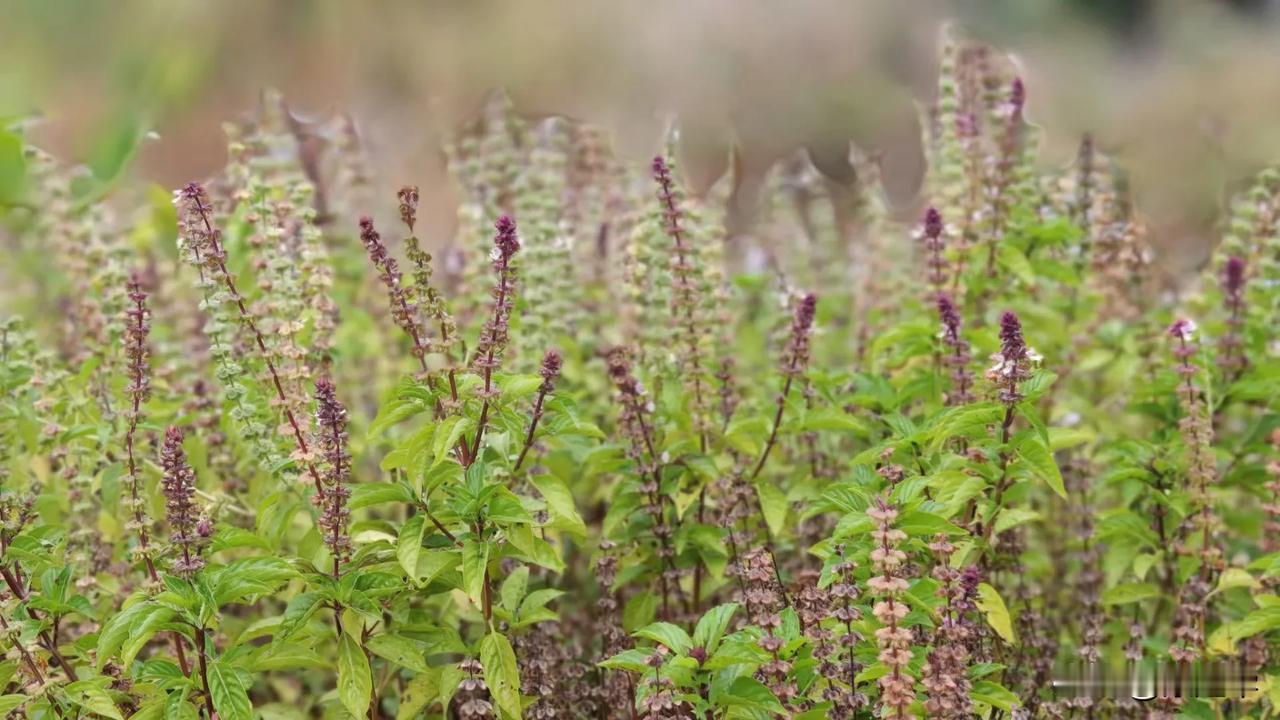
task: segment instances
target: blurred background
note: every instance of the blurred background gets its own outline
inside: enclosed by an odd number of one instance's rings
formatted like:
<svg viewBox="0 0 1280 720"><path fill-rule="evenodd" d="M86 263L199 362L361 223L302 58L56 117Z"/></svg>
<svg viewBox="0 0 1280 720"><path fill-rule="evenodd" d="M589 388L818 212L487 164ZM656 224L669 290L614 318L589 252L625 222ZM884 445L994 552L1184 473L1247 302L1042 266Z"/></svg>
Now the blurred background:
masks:
<svg viewBox="0 0 1280 720"><path fill-rule="evenodd" d="M463 2L304 0L0 0L0 116L39 115L33 138L60 156L88 163L97 176L124 173L169 188L211 172L225 162L222 123L252 110L263 87L279 88L297 114L347 112L358 122L390 205L390 189L409 182L421 184L428 231L446 234L453 206L439 147L458 124L474 114L487 90L505 88L522 114L567 114L610 127L622 153L640 163L654 152L665 118L680 117L685 168L696 186L724 173L729 143L740 146L744 188L779 157L798 145L808 146L823 170L840 179L848 142L882 153L885 179L896 211L912 213L923 171L916 103L933 95L938 27L946 19L1014 54L1025 70L1030 118L1047 132L1042 162L1066 165L1085 130L1130 169L1138 206L1153 225L1166 265L1190 269L1209 252L1223 195L1260 167L1280 156L1280 2L1265 0L708 0ZM750 215L749 192L739 198Z"/></svg>

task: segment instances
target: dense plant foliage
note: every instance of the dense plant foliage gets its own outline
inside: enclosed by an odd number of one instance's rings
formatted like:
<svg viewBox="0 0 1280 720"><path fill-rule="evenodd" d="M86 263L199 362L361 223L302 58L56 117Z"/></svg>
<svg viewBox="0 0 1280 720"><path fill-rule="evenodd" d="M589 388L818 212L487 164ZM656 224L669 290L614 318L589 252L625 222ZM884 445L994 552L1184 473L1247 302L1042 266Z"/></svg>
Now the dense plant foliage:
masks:
<svg viewBox="0 0 1280 720"><path fill-rule="evenodd" d="M1230 207L1210 268L1174 289L1157 286L1141 217L1128 201L1123 173L1086 138L1069 169L1038 166L1027 93L1008 60L976 42L946 39L937 96L924 118L929 169L919 223L895 224L880 194L875 161L856 152L853 202L798 154L770 173L755 231L729 238L725 221L729 178L693 194L674 165L675 134L650 164L616 158L601 130L562 118L526 122L497 95L445 151L460 194L456 238L435 258L416 235L419 189L380 198L350 122L303 124L270 94L254 118L230 125L227 168L169 194L87 176L28 145L17 125L5 133L4 240L12 317L0 329L0 574L4 579L0 710L33 718L601 718L1274 716L1280 696L1280 360L1280 171L1263 171ZM1137 700L1055 694L1058 665L1073 658L1113 668L1152 659L1236 661L1260 679L1243 697Z"/></svg>

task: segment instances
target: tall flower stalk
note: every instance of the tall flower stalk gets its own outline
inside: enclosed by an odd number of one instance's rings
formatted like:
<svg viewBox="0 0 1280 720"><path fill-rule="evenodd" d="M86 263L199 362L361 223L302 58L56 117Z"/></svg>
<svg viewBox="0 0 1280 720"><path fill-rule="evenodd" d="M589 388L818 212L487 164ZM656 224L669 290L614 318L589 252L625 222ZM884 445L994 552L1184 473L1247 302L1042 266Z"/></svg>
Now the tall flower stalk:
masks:
<svg viewBox="0 0 1280 720"><path fill-rule="evenodd" d="M1009 214L1014 202L1010 190L1014 182L1017 163L1022 159L1023 137L1026 126L1023 118L1026 96L1025 86L1021 78L1014 78L1009 86L1007 97L1003 110L1004 120L1003 133L998 142L997 152L989 167L989 175L985 189L987 200L985 210L988 234L987 276L994 278L998 249L1003 240Z"/></svg>
<svg viewBox="0 0 1280 720"><path fill-rule="evenodd" d="M932 299L937 300L944 294L948 276L948 264L944 254L945 250L944 226L942 216L936 208L928 207L917 233L922 240L925 248L928 281L933 289Z"/></svg>
<svg viewBox="0 0 1280 720"><path fill-rule="evenodd" d="M521 468L528 453L533 444L537 427L544 413L544 405L546 397L554 391L556 382L560 374L562 363L562 358L556 350L548 350L544 355L539 372L542 379L534 404L528 429L522 449L513 468L513 473Z"/></svg>
<svg viewBox="0 0 1280 720"><path fill-rule="evenodd" d="M483 379L483 389L477 393L482 399L481 411L477 424L475 440L470 453L471 458L477 457L489 417L491 403L499 394L493 383L493 371L501 366L503 355L508 345L510 321L515 304L516 270L512 260L521 247L515 222L508 216L503 215L495 224L496 233L491 257L495 275L495 285L492 292L493 300L491 316L482 328L472 364L473 371Z"/></svg>
<svg viewBox="0 0 1280 720"><path fill-rule="evenodd" d="M135 452L135 442L142 406L151 395L148 338L150 327L150 316L146 305L147 295L136 272L131 275L126 287L128 299L132 304L126 312L125 349L129 382L126 389L130 404L125 414L127 425L125 440L129 483L129 496L126 501L132 511L128 525L138 533L139 553L143 557L151 583L159 586L161 581L150 548L150 525L141 491L141 480ZM171 634L174 651L184 675L190 674L181 635L176 631Z"/></svg>
<svg viewBox="0 0 1280 720"><path fill-rule="evenodd" d="M184 437L180 428L170 426L167 430L161 452L161 464L163 471L161 485L166 501L166 516L170 531L170 541L182 555L172 562L173 573L190 580L205 567L205 559L200 555L213 535L212 525L208 517L202 515L195 501L196 479L182 446ZM204 687L205 702L209 717L213 718L215 713L208 677L205 627L196 627L194 631L200 673Z"/></svg>
<svg viewBox="0 0 1280 720"><path fill-rule="evenodd" d="M684 214L679 202L678 192L665 158L657 156L652 161L652 175L658 186L658 197L662 206L664 229L672 242L671 272L672 276L671 310L679 327L684 347L680 356L680 371L692 398L691 412L701 451L706 452L710 425L708 395L710 391L706 383L703 352L705 330L700 317L701 303L698 272L694 259L694 249L690 247L682 221Z"/></svg>
<svg viewBox="0 0 1280 720"><path fill-rule="evenodd" d="M881 625L875 632L876 641L880 651L878 658L888 671L880 680L880 716L886 718L911 718L908 708L915 701L914 682L908 670L912 657L911 648L911 630L901 625L908 612L908 607L901 598L910 586L901 573L907 556L898 546L907 538L906 533L893 527L899 511L881 496L866 512L874 526L871 534L874 544L870 557L875 574L867 582L868 587L878 598L871 611Z"/></svg>
<svg viewBox="0 0 1280 720"><path fill-rule="evenodd" d="M183 433L179 428L171 426L167 430L161 452L161 464L163 471L161 486L166 502L166 517L170 530L170 541L181 555L172 562L173 572L188 579L205 567L205 561L201 554L212 535L212 523L201 512L195 501L196 485L195 473L188 462L182 445L184 438Z"/></svg>
<svg viewBox="0 0 1280 720"><path fill-rule="evenodd" d="M176 193L175 203L178 207L180 233L203 277L207 274L215 281L223 285L231 302L235 304L241 322L249 332L267 367L275 394L284 414L297 448L295 456L305 467L317 491L321 490L322 480L312 458L312 452L298 419L290 407L282 382L262 333L253 314L249 310L227 266L227 255L220 238L221 234L213 225L211 218L212 209L205 191L200 184L192 182Z"/></svg>
<svg viewBox="0 0 1280 720"><path fill-rule="evenodd" d="M972 703L969 694L971 683L967 674L970 660L969 646L974 640L976 629L969 614L973 609L973 599L977 584L974 574L969 568L959 569L953 566L952 559L955 549L946 536L936 535L929 546L936 560L931 576L940 584L936 595L943 601L938 611L940 617L933 636L922 680L928 698L924 706L930 717L945 718L967 718L972 716Z"/></svg>
<svg viewBox="0 0 1280 720"><path fill-rule="evenodd" d="M402 276L398 268L398 263L389 253L370 217L366 216L359 220L360 238L372 263L379 273L379 279L386 288L393 320L410 338L413 344L412 353L419 363L424 377L428 372L426 357L428 351L424 341L424 331L419 321L417 309L410 301L408 294L402 284Z"/></svg>
<svg viewBox="0 0 1280 720"><path fill-rule="evenodd" d="M1184 526L1177 540L1177 553L1186 555L1199 554L1198 572L1181 586L1174 618L1174 645L1169 651L1172 658L1180 662L1198 660L1204 652L1206 616L1214 571L1222 558L1213 541L1213 533L1217 523L1208 489L1216 482L1216 465L1212 451L1213 434L1212 423L1194 380L1200 370L1192 360L1200 349L1195 341L1196 326L1190 319L1180 318L1169 329L1179 382L1177 392L1183 415L1178 424L1187 450L1187 476L1191 505ZM1193 549L1192 538L1198 530L1200 536L1198 553Z"/></svg>
<svg viewBox="0 0 1280 720"><path fill-rule="evenodd" d="M1247 268L1244 258L1233 256L1227 259L1222 271L1221 284L1224 308L1228 314L1226 331L1220 341L1219 365L1224 371L1229 383L1238 378L1247 366L1248 362L1244 352L1244 341L1242 334L1245 322L1245 297Z"/></svg>
<svg viewBox="0 0 1280 720"><path fill-rule="evenodd" d="M1006 407L1000 427L999 475L993 497L995 512L983 530L983 537L988 540L993 539L997 516L1003 508L1002 502L1004 493L1012 482L1012 478L1008 471L1012 456L1009 447L1017 406L1024 398L1020 388L1021 383L1030 378L1032 365L1040 356L1026 344L1018 314L1006 310L1001 317L1000 331L1001 351L991 357L993 364L987 373L987 378L995 387L997 400Z"/></svg>
<svg viewBox="0 0 1280 720"><path fill-rule="evenodd" d="M945 395L945 404L953 406L971 403L974 399L971 389L974 381L973 374L969 366L971 361L970 344L961 336L962 318L951 297L944 292L938 295L936 304L942 327L942 341L947 350L942 359L943 366L950 369L951 391Z"/></svg>
<svg viewBox="0 0 1280 720"><path fill-rule="evenodd" d="M783 355L780 371L784 379L782 389L776 398L777 407L767 442L750 476L753 481L758 476L765 465L777 439L777 434L782 422L786 404L794 382L807 371L810 359L811 337L816 311L817 297L811 293L804 296L794 311L788 343Z"/></svg>
<svg viewBox="0 0 1280 720"><path fill-rule="evenodd" d="M159 581L149 545L150 535L149 525L141 490L141 479L135 455L135 439L141 415L141 407L150 398L151 390L149 375L149 354L148 336L150 329L149 311L146 306L147 295L142 288L139 276L135 272L128 281L127 292L131 304L126 313L125 350L129 383L126 388L130 405L125 414L127 425L125 439L129 484L129 497L127 501L131 509L130 527L138 533L139 551L145 562L149 575L153 582Z"/></svg>
<svg viewBox="0 0 1280 720"><path fill-rule="evenodd" d="M669 500L662 491L662 460L655 450L656 442L650 410L651 405L640 382L633 374L626 349L619 347L611 350L606 359L609 375L616 391L615 395L619 408L619 424L628 440L627 454L635 464L635 470L641 481L640 489L646 500L645 509L652 519L652 533L657 542L657 554L660 566L659 579L663 616L669 616L671 611L671 596L680 594L679 580L680 574L674 562L675 552L672 543L675 532L667 520ZM678 523L678 515L671 509Z"/></svg>
<svg viewBox="0 0 1280 720"><path fill-rule="evenodd" d="M322 509L317 523L325 544L333 556L333 577L339 578L342 564L349 559L352 545L348 530L350 512L346 506L350 493L351 457L348 451L347 411L337 398L334 383L325 377L315 382L317 445L325 464L324 480L321 491L313 497L313 502Z"/></svg>

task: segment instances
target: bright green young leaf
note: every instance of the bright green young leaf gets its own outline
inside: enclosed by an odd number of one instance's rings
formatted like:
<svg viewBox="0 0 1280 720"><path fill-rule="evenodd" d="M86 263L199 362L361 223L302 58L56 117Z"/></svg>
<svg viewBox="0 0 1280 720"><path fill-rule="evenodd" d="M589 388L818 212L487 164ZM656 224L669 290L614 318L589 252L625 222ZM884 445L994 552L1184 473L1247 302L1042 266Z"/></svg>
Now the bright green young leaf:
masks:
<svg viewBox="0 0 1280 720"><path fill-rule="evenodd" d="M709 653L714 653L739 606L735 603L727 603L715 607L707 611L697 623L692 640L692 645L703 648Z"/></svg>
<svg viewBox="0 0 1280 720"><path fill-rule="evenodd" d="M651 640L665 646L677 654L682 654L688 651L692 646L692 641L688 634L680 627L668 622L657 622L640 629L633 633L635 636Z"/></svg>

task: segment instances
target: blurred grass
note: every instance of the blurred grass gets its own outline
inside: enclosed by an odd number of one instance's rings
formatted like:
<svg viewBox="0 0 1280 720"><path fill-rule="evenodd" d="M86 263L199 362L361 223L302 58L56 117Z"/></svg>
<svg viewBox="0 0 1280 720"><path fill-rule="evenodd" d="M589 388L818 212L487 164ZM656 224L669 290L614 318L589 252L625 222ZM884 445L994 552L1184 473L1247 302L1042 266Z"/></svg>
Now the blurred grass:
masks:
<svg viewBox="0 0 1280 720"><path fill-rule="evenodd" d="M1206 253L1223 187L1280 156L1280 86L1263 81L1280 70L1275 24L1256 12L1241 16L1222 0L1109 1L1010 0L896 3L861 0L715 0L599 3L558 0L511 2L172 1L4 0L0 42L8 71L0 74L0 116L41 113L38 142L88 165L99 187L109 187L137 159L137 174L169 188L223 164L222 123L251 108L262 87L277 87L303 112L349 111L362 122L386 187L413 180L422 186L429 232L447 233L450 214L438 144L491 87L506 87L524 112L574 114L616 128L623 151L639 159L651 151L664 118L675 112L683 120L693 175L707 183L723 170L725 142L740 143L748 180L797 144L812 147L823 166L839 172L848 140L883 152L886 179L896 204L909 211L922 172L915 103L932 92L936 31L942 18L957 16L966 28L1019 55L1029 79L1031 117L1046 128L1045 162L1068 163L1080 133L1089 129L1132 170L1140 207L1152 217L1159 244L1178 253L1174 263L1191 264ZM11 162L0 140L0 168Z"/></svg>

